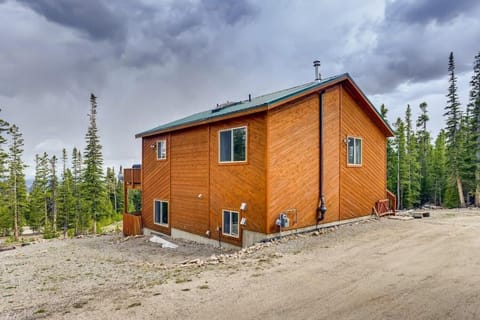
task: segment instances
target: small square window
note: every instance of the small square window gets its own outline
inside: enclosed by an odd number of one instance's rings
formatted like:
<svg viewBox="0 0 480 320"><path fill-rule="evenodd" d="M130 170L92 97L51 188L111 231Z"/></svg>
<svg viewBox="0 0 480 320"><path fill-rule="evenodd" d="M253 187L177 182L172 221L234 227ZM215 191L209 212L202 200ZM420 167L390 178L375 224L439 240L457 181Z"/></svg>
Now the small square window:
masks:
<svg viewBox="0 0 480 320"><path fill-rule="evenodd" d="M362 138L348 137L347 140L347 161L348 165L355 165L357 166L362 164Z"/></svg>
<svg viewBox="0 0 480 320"><path fill-rule="evenodd" d="M158 141L157 142L157 160L165 160L167 157L167 153L166 140L160 140Z"/></svg>
<svg viewBox="0 0 480 320"><path fill-rule="evenodd" d="M219 131L219 162L245 162L246 160L247 140L246 142L247 134L247 127L240 127Z"/></svg>
<svg viewBox="0 0 480 320"><path fill-rule="evenodd" d="M164 225L168 226L169 220L169 214L168 201L156 200L154 202L154 222L155 224Z"/></svg>
<svg viewBox="0 0 480 320"><path fill-rule="evenodd" d="M235 211L223 210L223 226L222 233L229 236L238 237L239 235L239 213Z"/></svg>

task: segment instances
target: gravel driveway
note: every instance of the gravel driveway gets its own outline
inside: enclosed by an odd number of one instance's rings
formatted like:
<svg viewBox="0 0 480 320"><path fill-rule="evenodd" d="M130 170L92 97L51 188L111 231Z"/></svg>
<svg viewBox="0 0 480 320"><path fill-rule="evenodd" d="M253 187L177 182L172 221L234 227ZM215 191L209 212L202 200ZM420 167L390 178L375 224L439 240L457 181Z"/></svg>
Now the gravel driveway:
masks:
<svg viewBox="0 0 480 320"><path fill-rule="evenodd" d="M176 249L164 249L142 237L126 240L118 235L113 235L82 239L52 240L0 253L0 319L293 319L480 319L480 210L436 210L429 218L401 221L384 218L370 220L256 246L236 252L222 250L186 241L173 241L180 246Z"/></svg>

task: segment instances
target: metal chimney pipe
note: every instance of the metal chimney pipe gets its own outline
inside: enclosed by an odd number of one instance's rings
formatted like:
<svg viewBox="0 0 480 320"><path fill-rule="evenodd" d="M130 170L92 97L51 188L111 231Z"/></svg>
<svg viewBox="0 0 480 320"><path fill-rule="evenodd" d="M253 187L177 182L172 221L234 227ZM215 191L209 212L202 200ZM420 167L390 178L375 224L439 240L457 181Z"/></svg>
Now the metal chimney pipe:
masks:
<svg viewBox="0 0 480 320"><path fill-rule="evenodd" d="M319 60L315 60L313 63L313 65L315 68L315 80L317 81L321 80L321 75L319 71L320 63L320 61Z"/></svg>

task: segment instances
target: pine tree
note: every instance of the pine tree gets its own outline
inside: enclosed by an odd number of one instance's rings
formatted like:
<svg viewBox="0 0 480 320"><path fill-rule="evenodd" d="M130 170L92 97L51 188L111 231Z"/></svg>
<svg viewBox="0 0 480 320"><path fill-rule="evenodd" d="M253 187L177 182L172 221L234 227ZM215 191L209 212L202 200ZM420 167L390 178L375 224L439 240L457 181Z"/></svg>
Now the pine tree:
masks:
<svg viewBox="0 0 480 320"><path fill-rule="evenodd" d="M81 153L75 146L72 152L72 189L74 200L74 219L75 223L74 224L75 234L77 235L83 232L84 225L84 221L83 216L81 210L82 206L81 191L81 184L82 162L82 157Z"/></svg>
<svg viewBox="0 0 480 320"><path fill-rule="evenodd" d="M57 225L58 207L57 203L58 191L58 186L57 167L56 169L57 163L57 158L54 154L49 161L50 166L49 171L49 181L48 185L49 201L49 206L51 213L53 234L56 235L57 229Z"/></svg>
<svg viewBox="0 0 480 320"><path fill-rule="evenodd" d="M459 207L465 207L465 202L461 177L461 140L459 134L461 127L462 112L460 108L460 104L457 92L457 78L455 74L455 65L453 53L451 51L449 58L448 70L449 74L449 87L447 97L448 98L444 116L446 116L446 136L448 159L448 163L449 175L456 186L458 195Z"/></svg>
<svg viewBox="0 0 480 320"><path fill-rule="evenodd" d="M118 203L117 208L117 212L119 213L123 213L124 211L124 199L123 180L123 171L122 166L120 166L118 174L117 184L116 187L117 201Z"/></svg>
<svg viewBox="0 0 480 320"><path fill-rule="evenodd" d="M0 117L0 228L1 234L6 235L11 228L11 221L9 218L8 211L7 188L7 164L8 154L5 149L7 142L7 136L10 125Z"/></svg>
<svg viewBox="0 0 480 320"><path fill-rule="evenodd" d="M85 212L91 217L93 224L93 233L96 234L97 230L97 221L101 215L109 214L108 198L107 197L103 171L103 159L101 150L102 148L100 143L96 121L97 107L96 98L92 93L90 99L91 105L90 118L90 122L86 136L86 146L84 154L84 162L85 166L82 177L83 189L83 195L82 197L85 202Z"/></svg>
<svg viewBox="0 0 480 320"><path fill-rule="evenodd" d="M42 220L46 218L45 205L45 196L47 179L46 178L46 172L42 166L42 161L38 153L35 157L35 177L32 186L29 199L29 218L27 221L29 225L33 230L38 231L42 224Z"/></svg>
<svg viewBox="0 0 480 320"><path fill-rule="evenodd" d="M399 210L405 208L405 189L408 183L408 169L407 158L406 145L405 124L401 118L397 118L395 125L395 147L397 151L397 180L396 192L398 207Z"/></svg>
<svg viewBox="0 0 480 320"><path fill-rule="evenodd" d="M475 207L480 207L480 52L474 57L473 74L470 84L471 88L469 98L469 103L467 108L469 116L469 135L468 148L470 151L470 157L472 161L472 166L471 168L473 172L474 178Z"/></svg>
<svg viewBox="0 0 480 320"><path fill-rule="evenodd" d="M15 240L18 240L19 234L20 232L21 220L24 216L27 205L26 200L27 195L24 170L26 166L24 164L22 158L24 141L21 133L16 125L12 125L10 129L11 138L11 144L9 150L9 157L8 161L9 165L9 178L8 180L10 200L10 208L13 218Z"/></svg>
<svg viewBox="0 0 480 320"><path fill-rule="evenodd" d="M407 168L407 182L405 190L405 207L410 208L419 205L420 189L420 166L418 160L418 150L417 141L414 130L413 131L411 109L410 105L407 105L405 120L405 126L406 144L407 152L406 156Z"/></svg>
<svg viewBox="0 0 480 320"><path fill-rule="evenodd" d="M420 188L420 203L423 204L429 202L431 199L431 191L432 186L431 173L431 161L432 157L431 152L431 147L430 134L427 130L427 123L429 119L427 112L427 102L422 102L419 106L421 113L417 120L417 140L421 179Z"/></svg>
<svg viewBox="0 0 480 320"><path fill-rule="evenodd" d="M63 230L65 238L68 229L72 227L72 223L74 223L75 215L75 201L73 193L73 178L71 170L67 166L68 157L66 149L62 149L62 169L61 180L59 186L58 213L59 211L59 225Z"/></svg>
<svg viewBox="0 0 480 320"><path fill-rule="evenodd" d="M447 160L446 139L446 135L444 130L442 129L439 133L435 141L435 147L433 151L434 155L433 156L433 200L436 205L443 205L445 192L447 181L446 177L447 169Z"/></svg>
<svg viewBox="0 0 480 320"><path fill-rule="evenodd" d="M398 167L397 158L397 154L394 148L394 138L388 138L387 141L387 189L393 191L391 190L396 190L397 180L397 165ZM385 122L389 123L387 117L388 110L384 104L382 104L380 110L381 115Z"/></svg>

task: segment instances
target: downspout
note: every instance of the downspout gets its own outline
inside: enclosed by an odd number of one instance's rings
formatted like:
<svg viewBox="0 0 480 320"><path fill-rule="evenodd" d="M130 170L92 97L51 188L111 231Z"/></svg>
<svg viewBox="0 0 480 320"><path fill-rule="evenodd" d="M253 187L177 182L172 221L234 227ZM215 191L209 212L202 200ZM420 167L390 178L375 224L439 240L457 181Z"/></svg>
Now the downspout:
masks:
<svg viewBox="0 0 480 320"><path fill-rule="evenodd" d="M327 210L325 201L324 188L324 145L323 122L323 91L319 93L319 203L317 209L317 226L320 221L324 220L325 214Z"/></svg>

